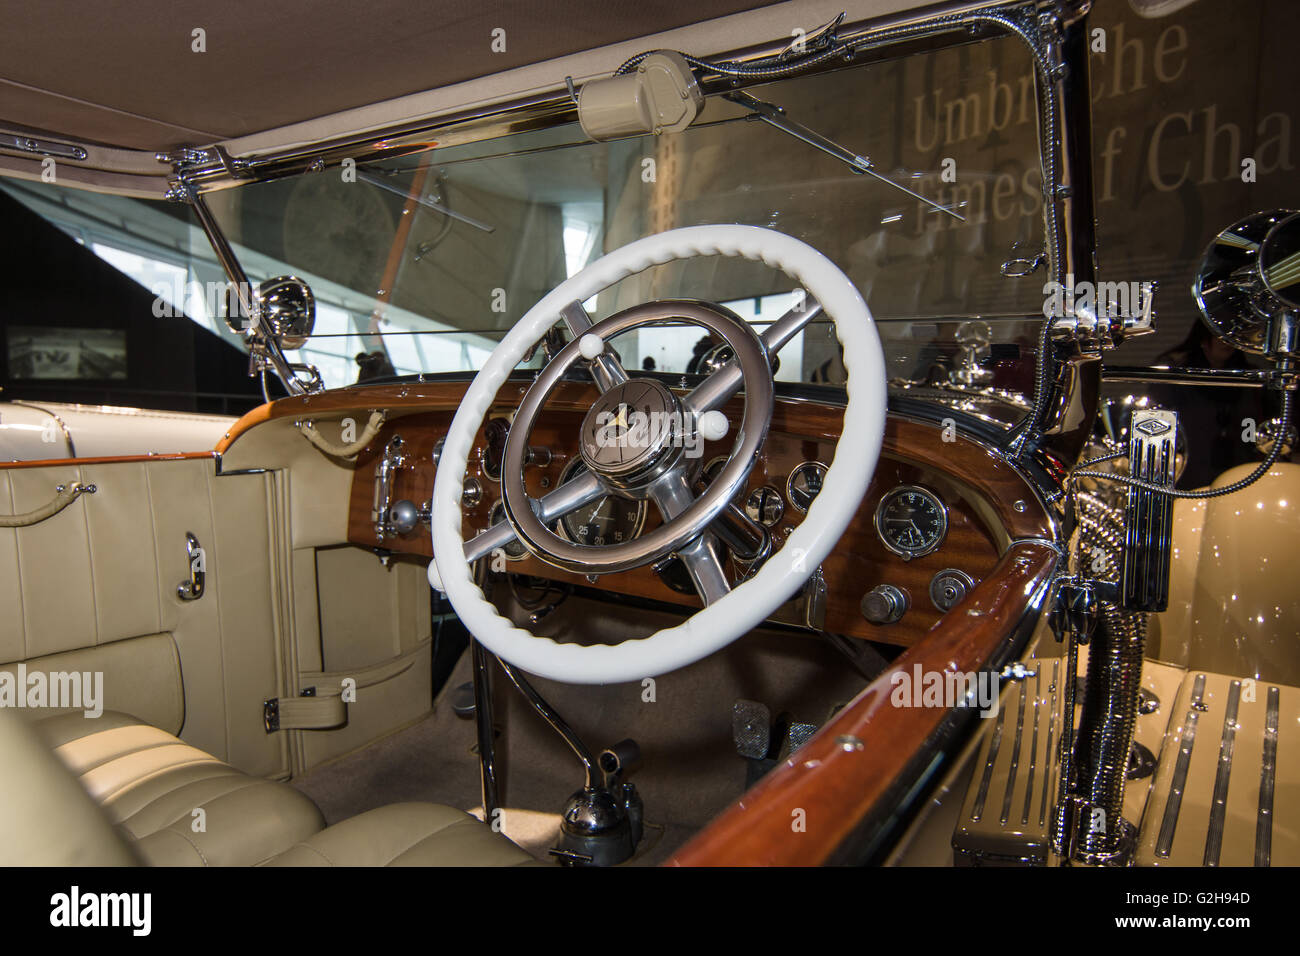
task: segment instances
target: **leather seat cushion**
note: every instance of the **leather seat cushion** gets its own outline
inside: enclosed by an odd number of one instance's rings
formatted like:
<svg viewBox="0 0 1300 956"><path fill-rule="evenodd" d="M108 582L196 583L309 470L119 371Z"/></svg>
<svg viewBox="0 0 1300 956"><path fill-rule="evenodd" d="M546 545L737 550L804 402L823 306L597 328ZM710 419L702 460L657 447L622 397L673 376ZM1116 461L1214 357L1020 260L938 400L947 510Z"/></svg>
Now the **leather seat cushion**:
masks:
<svg viewBox="0 0 1300 956"><path fill-rule="evenodd" d="M144 863L162 866L195 865L230 866L263 863L321 830L325 823L321 812L309 798L286 784L249 776L165 732L121 713L106 712L98 719L76 714L47 718L36 725L49 745L113 822L128 836Z"/></svg>
<svg viewBox="0 0 1300 956"><path fill-rule="evenodd" d="M421 803L403 803L381 807L334 825L304 840L270 863L275 866L513 866L539 863L531 855L474 817L460 810L441 805Z"/></svg>

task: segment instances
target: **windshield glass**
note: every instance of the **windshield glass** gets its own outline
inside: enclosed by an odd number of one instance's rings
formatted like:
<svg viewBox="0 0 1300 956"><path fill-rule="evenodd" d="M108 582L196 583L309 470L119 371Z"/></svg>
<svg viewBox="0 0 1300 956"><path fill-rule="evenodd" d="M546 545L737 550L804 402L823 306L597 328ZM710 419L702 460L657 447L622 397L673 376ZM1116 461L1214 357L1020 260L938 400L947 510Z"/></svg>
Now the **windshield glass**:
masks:
<svg viewBox="0 0 1300 956"><path fill-rule="evenodd" d="M309 281L321 306L315 334L300 358L317 363L332 387L365 377L478 369L499 337L549 290L599 256L642 236L686 225L727 222L768 226L802 239L829 257L855 282L882 328L893 377L920 382L944 380L964 365L977 383L1025 391L1032 372L1033 331L1042 320L1042 275L1008 279L999 268L1009 257L1032 257L1042 248L1041 185L1031 64L1019 42L1003 39L749 88L750 95L781 108L787 117L869 159L876 171L961 215L952 217L761 121L723 97L711 97L696 124L681 134L590 143L577 123L431 151L378 164L345 163L319 172L209 194L209 203L254 281L289 271ZM753 323L771 323L802 297L792 280L763 264L711 258L672 263L632 277L586 304L595 319L648 299L684 297L724 303ZM613 342L627 367L693 373L711 344L699 328L671 327L630 331ZM779 380L840 383L843 371L827 321L812 325L782 351Z"/></svg>
<svg viewBox="0 0 1300 956"><path fill-rule="evenodd" d="M344 162L314 173L211 191L204 197L252 282L293 274L311 285L318 310L313 335L287 358L317 367L327 388L420 374L477 371L500 339L543 295L602 255L638 238L673 228L708 223L742 223L777 229L810 244L835 262L857 286L878 322L892 382L925 397L954 399L933 386L961 385L963 408L1009 424L1026 408L1044 305L1044 269L1019 278L1001 274L1008 259L1033 260L1043 248L1040 168L1032 65L1020 41L1001 38L747 88L745 93L858 157L910 195L756 118L752 111L720 95L710 97L693 126L681 133L592 143L574 123L439 147L377 163ZM153 295L152 317L187 316L235 362L247 343L224 322L225 276L187 206L7 179L0 189ZM596 320L651 299L690 298L722 303L761 329L804 300L794 280L760 263L712 257L671 263L625 280L585 304ZM633 330L612 340L626 368L681 375L698 372L717 345L701 328L680 325ZM776 378L789 382L842 384L843 368L829 321L822 316L782 349ZM19 358L56 351L49 343L28 343L11 329L10 352ZM534 368L544 360L540 348L526 363Z"/></svg>

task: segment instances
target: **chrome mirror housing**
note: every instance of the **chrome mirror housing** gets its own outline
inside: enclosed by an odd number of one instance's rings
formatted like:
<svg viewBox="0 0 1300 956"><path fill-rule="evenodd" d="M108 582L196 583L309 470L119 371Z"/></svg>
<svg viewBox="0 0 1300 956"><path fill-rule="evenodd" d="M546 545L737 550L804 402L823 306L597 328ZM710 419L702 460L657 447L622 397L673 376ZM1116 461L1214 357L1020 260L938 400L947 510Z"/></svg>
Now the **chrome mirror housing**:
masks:
<svg viewBox="0 0 1300 956"><path fill-rule="evenodd" d="M1256 213L1243 219L1219 233L1206 250L1192 290L1205 322L1219 338L1243 351L1275 359L1300 357L1300 343L1296 339L1296 318L1300 313L1300 212L1282 209Z"/></svg>
<svg viewBox="0 0 1300 956"><path fill-rule="evenodd" d="M261 330L274 339L281 348L291 350L302 347L309 338L314 327L316 312L314 296L309 286L302 280L293 276L281 276L265 280L256 287L252 306L258 311ZM246 315L238 297L233 295L233 288L227 290L225 317L227 324L232 330L242 334L253 328L255 323Z"/></svg>
<svg viewBox="0 0 1300 956"><path fill-rule="evenodd" d="M301 348L310 337L314 327L316 308L314 296L309 286L301 279L291 276L282 276L269 279L259 284L257 291L257 299L262 310L262 318L268 330L277 340L282 348L291 350Z"/></svg>

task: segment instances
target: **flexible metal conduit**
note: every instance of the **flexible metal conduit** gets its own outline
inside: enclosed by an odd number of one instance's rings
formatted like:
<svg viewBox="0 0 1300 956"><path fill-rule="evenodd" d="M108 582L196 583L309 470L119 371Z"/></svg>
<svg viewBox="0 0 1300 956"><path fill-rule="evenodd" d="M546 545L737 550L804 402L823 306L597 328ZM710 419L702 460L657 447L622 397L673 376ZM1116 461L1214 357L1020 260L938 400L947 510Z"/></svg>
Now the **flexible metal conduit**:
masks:
<svg viewBox="0 0 1300 956"><path fill-rule="evenodd" d="M1136 722L1148 617L1144 613L1124 611L1112 602L1101 602L1099 621L1091 640L1078 742L1074 795L1082 802L1074 842L1076 860L1113 859L1123 854L1128 834L1122 815L1127 765ZM1077 498L1080 540L1084 553L1104 555L1105 565L1097 576L1105 581L1118 578L1124 538L1121 515L1094 494L1080 493ZM1094 818L1094 809L1102 809L1105 818Z"/></svg>

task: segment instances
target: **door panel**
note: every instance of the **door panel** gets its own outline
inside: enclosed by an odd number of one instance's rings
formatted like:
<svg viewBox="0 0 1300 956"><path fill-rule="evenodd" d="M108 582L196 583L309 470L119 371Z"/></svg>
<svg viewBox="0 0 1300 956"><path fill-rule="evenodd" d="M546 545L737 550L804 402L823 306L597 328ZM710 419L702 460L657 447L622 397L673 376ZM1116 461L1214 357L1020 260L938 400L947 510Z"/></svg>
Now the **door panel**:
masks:
<svg viewBox="0 0 1300 956"><path fill-rule="evenodd" d="M17 661L159 633L172 633L179 653L185 719L180 736L188 742L255 775L287 774L287 747L279 735L267 735L262 725L261 702L280 693L283 646L271 529L276 518L270 473L217 476L213 458L108 462L0 469L0 510L14 514L36 508L53 498L55 485L73 480L96 484L96 494L84 494L58 514L32 527L0 530L0 661ZM193 533L203 547L207 589L199 600L181 601L176 587L189 576L186 533ZM164 697L172 688L156 688Z"/></svg>

